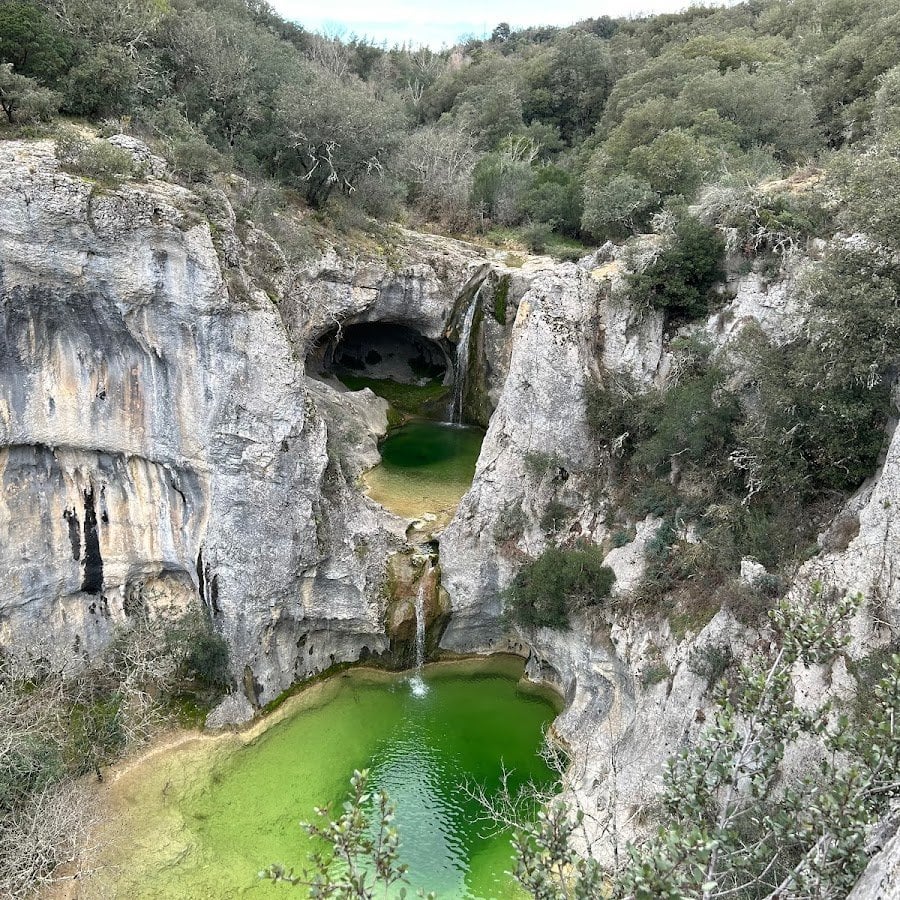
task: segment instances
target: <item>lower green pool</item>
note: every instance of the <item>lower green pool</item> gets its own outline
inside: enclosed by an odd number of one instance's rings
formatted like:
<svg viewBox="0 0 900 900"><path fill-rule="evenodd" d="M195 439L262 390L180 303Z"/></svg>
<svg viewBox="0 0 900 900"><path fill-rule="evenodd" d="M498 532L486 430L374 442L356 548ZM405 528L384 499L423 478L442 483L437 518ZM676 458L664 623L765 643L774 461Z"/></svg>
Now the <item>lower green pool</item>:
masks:
<svg viewBox="0 0 900 900"><path fill-rule="evenodd" d="M513 787L528 780L552 787L554 777L539 754L543 731L556 713L549 699L519 687L522 663L507 657L426 667L420 678L359 669L336 675L289 700L282 719L251 740L237 735L195 740L185 746L166 749L125 772L109 789L119 848L113 844L102 881L115 880L116 892L97 895L150 898L274 896L292 894L290 887L258 881L256 873L275 861L302 871L313 845L298 823L315 819L314 807L343 800L353 768L370 768L375 786L384 788L396 803L402 860L409 864L411 888L434 890L439 898L510 898L518 896L510 877L510 836L485 824L480 806L463 790L466 783L482 784L489 794L498 790L502 763L512 774Z"/></svg>
<svg viewBox="0 0 900 900"><path fill-rule="evenodd" d="M436 514L454 509L471 484L484 435L480 429L427 421L414 421L392 432L380 446L382 463L364 476L368 493L383 506L400 515L412 518L427 513Z"/></svg>

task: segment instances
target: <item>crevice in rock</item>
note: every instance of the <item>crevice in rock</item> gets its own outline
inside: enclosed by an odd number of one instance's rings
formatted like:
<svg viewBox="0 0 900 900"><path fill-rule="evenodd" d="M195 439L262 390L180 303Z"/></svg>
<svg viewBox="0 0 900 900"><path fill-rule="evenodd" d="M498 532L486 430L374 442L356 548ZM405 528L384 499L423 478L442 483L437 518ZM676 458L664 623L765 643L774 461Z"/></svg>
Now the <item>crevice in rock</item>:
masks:
<svg viewBox="0 0 900 900"><path fill-rule="evenodd" d="M89 594L98 594L102 591L103 579L103 561L101 557L94 496L94 492L92 488L83 490L84 504L84 550L82 591Z"/></svg>

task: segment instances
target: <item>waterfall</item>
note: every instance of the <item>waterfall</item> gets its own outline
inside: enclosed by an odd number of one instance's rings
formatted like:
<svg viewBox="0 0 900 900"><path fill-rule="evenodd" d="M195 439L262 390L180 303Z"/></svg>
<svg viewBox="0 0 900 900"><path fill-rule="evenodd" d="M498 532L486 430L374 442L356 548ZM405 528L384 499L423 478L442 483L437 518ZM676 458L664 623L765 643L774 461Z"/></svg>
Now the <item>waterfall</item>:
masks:
<svg viewBox="0 0 900 900"><path fill-rule="evenodd" d="M451 423L456 424L463 424L463 415L472 336L472 330L478 298L476 293L467 309L460 328L457 346L454 392L451 413Z"/></svg>
<svg viewBox="0 0 900 900"><path fill-rule="evenodd" d="M420 580L415 603L416 633L416 670L420 671L424 665L425 657L425 612L424 597L426 586L426 581L428 573L426 572Z"/></svg>
<svg viewBox="0 0 900 900"><path fill-rule="evenodd" d="M410 681L413 694L418 697L425 696L428 692L428 688L421 674L425 659L426 616L425 603L425 597L432 568L430 564L425 570L420 578L414 606L416 627L415 638L415 672Z"/></svg>

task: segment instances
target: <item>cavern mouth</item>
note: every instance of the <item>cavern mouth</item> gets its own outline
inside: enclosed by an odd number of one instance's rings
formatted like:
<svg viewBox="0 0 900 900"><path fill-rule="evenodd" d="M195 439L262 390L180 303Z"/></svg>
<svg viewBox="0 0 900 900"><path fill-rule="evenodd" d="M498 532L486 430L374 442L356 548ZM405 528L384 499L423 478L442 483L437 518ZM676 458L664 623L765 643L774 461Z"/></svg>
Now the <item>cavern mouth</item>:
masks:
<svg viewBox="0 0 900 900"><path fill-rule="evenodd" d="M467 783L480 784L491 797L500 790L503 766L510 772L512 789L532 781L539 789L552 789L557 780L539 752L544 732L557 711L548 698L519 688L524 663L509 656L427 666L422 675L428 691L416 694L409 676L363 669L350 670L309 687L292 700L284 718L250 743L235 734L201 740L150 757L112 782L109 791L117 822L108 826L114 840L97 878L115 878L117 895L169 897L276 896L285 886L259 880L256 873L277 861L302 872L316 846L297 823L315 820L314 808L329 804L339 810L354 769L370 768L374 787L385 789L397 805L396 823L401 837L403 860L410 865L410 897L422 886L444 898L520 897L508 871L511 867L510 835L482 825L483 809L460 788Z"/></svg>
<svg viewBox="0 0 900 900"><path fill-rule="evenodd" d="M326 377L335 377L352 390L368 388L391 403L394 423L416 416L442 422L448 415L454 380L454 366L446 349L439 343L424 336L409 326L388 322L348 324L328 335L320 344L320 374Z"/></svg>
<svg viewBox="0 0 900 900"><path fill-rule="evenodd" d="M470 358L471 318L463 323L452 361L443 344L428 338L408 326L385 322L348 324L323 343L319 363L322 375L335 377L352 390L368 388L388 401L391 430L380 446L383 461L363 477L368 495L395 514L411 519L428 515L448 519L471 484L484 433L480 428L463 426L466 416L463 388Z"/></svg>

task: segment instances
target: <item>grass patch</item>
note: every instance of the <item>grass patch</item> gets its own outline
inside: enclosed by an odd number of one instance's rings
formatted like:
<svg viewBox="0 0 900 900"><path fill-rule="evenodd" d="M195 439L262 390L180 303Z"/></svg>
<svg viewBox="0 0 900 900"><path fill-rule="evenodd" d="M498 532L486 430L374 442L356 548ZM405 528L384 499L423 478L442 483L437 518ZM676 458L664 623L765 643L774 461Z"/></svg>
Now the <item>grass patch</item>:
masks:
<svg viewBox="0 0 900 900"><path fill-rule="evenodd" d="M534 243L533 236L529 234L529 225L516 228L495 227L476 240L480 243L502 249L527 252L538 252L531 249ZM587 254L591 249L579 241L548 230L541 235L541 248L539 252L563 261L573 261ZM506 265L514 265L507 260Z"/></svg>
<svg viewBox="0 0 900 900"><path fill-rule="evenodd" d="M342 372L337 377L348 388L355 391L369 388L377 395L388 401L393 409L404 416L422 416L432 418L444 411L449 395L450 388L437 380L433 380L424 385L406 384L387 379L376 379ZM400 425L395 416L393 422L389 411L389 422Z"/></svg>

